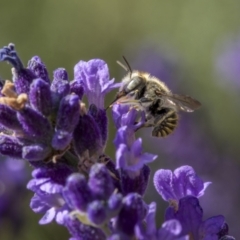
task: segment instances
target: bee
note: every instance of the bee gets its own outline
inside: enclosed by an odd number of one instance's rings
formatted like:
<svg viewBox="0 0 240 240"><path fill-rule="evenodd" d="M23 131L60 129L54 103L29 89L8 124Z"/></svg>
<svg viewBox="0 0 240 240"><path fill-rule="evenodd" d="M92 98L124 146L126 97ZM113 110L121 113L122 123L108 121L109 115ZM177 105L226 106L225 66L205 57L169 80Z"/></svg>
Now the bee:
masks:
<svg viewBox="0 0 240 240"><path fill-rule="evenodd" d="M110 106L114 103L121 104L125 104L129 105L135 109L143 111L145 115L145 123L140 127L153 127L152 136L157 137L163 137L167 136L172 133L175 129L178 123L178 111L193 112L201 106L201 103L195 99L189 96L175 94L171 92L164 82L157 78L153 76L149 73L136 70L132 71L131 67L125 57L123 58L127 66L118 61L117 62L120 66L124 68L128 73L122 80L122 84L116 97Z"/></svg>

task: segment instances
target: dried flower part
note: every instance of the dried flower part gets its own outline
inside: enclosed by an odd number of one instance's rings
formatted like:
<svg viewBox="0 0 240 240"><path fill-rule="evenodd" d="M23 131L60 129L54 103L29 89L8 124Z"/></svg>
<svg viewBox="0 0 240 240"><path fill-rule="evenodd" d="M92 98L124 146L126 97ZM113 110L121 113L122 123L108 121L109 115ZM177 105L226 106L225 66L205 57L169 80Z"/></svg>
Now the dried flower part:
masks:
<svg viewBox="0 0 240 240"><path fill-rule="evenodd" d="M41 60L40 57L36 56L34 56L28 63L28 69L29 69L37 76L35 77L41 78L45 82L50 84L50 80L48 74L48 72L45 65Z"/></svg>

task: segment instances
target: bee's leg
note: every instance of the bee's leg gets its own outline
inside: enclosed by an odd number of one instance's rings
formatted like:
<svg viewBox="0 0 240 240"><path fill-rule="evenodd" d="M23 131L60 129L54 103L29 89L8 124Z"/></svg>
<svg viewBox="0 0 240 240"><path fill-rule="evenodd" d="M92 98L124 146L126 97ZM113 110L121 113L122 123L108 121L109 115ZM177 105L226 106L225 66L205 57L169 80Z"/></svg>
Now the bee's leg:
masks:
<svg viewBox="0 0 240 240"><path fill-rule="evenodd" d="M140 130L138 129L149 127L153 127L155 125L154 122L154 118L151 114L147 113L144 113L143 111L144 118L146 118L142 120L144 121L140 121L136 123L136 127L135 131Z"/></svg>

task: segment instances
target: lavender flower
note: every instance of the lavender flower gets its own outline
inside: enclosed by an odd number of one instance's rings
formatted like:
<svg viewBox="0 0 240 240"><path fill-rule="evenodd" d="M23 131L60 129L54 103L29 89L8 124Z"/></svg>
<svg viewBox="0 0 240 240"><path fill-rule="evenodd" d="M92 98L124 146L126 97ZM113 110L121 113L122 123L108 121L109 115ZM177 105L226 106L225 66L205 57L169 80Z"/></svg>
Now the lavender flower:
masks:
<svg viewBox="0 0 240 240"><path fill-rule="evenodd" d="M204 221L202 220L203 216L203 211L199 203L198 198L202 196L205 190L211 182L202 183L204 182L197 176L192 167L188 166L182 166L174 171L174 174L169 170L164 170L162 169L157 171L154 176L154 184L156 189L163 199L170 202L170 206L166 211L165 216L165 220L169 220L174 219L178 220L182 226L182 230L180 236L184 236L188 234L190 236L195 240L208 239L221 239L219 238L228 235L228 227L223 216L218 216L210 218Z"/></svg>
<svg viewBox="0 0 240 240"><path fill-rule="evenodd" d="M123 192L128 193L135 191L142 195L143 195L146 189L150 172L147 164L155 160L158 156L151 154L142 152L142 141L140 138L136 140L135 137L135 132L137 128L141 125L143 121L143 116L139 123L135 124L138 115L135 109L130 110L126 106L118 105L113 106L113 116L116 126L119 127L115 138L114 143L116 147L116 165L117 169L121 169L122 182ZM138 190L137 188L131 188L134 186L139 186Z"/></svg>
<svg viewBox="0 0 240 240"><path fill-rule="evenodd" d="M177 200L178 201L182 198L189 195L194 196L198 198L202 196L207 187L212 183L208 182L203 183L203 182L197 175L192 167L188 166L183 166L178 168L172 172L171 170L167 170L161 169L155 172L154 177L154 185L159 194L160 194L165 201Z"/></svg>
<svg viewBox="0 0 240 240"><path fill-rule="evenodd" d="M66 70L62 68L55 70L51 81L46 67L39 57L35 56L29 62L26 69L16 53L13 43L8 46L0 49L0 61L9 61L13 66L13 82L7 81L1 89L0 104L0 124L2 131L0 138L0 153L7 156L28 161L34 168L32 175L33 179L29 181L27 188L34 192L30 205L34 212L43 214L39 224L48 224L54 220L59 224L66 227L72 236L71 240L137 239L161 240L165 239L178 240L188 239L190 233L198 240L212 233L219 237L228 238L228 230L223 217L217 217L202 222L202 213L196 215L190 201L185 201L186 198L196 199L202 195L209 183L205 183L199 178L191 167L184 166L174 171L160 170L155 174L154 182L157 189L164 199L173 203L166 211L166 219L161 228L157 230L154 219L156 210L155 202L148 206L141 197L145 192L149 180L150 170L147 164L151 163L157 156L143 151L141 138L136 139L135 133L145 120L145 114L121 105L115 105L112 112L117 131L114 143L116 150L116 161L108 157L106 153L108 119L104 107L104 98L107 93L119 85L110 80L107 64L103 60L94 59L87 62L81 61L74 67L74 80L70 82ZM197 218L191 219L191 215L184 215L182 209L187 209ZM89 108L81 101L84 94L88 97Z"/></svg>

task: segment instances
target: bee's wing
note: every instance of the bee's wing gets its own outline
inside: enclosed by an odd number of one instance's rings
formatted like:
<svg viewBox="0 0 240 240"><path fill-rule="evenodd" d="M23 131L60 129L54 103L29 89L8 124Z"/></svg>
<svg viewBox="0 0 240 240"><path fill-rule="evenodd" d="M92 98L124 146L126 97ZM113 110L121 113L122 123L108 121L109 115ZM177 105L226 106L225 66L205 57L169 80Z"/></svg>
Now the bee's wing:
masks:
<svg viewBox="0 0 240 240"><path fill-rule="evenodd" d="M197 109L201 106L201 103L195 99L191 98L193 97L182 95L174 94L170 93L172 94L162 94L164 97L164 101L163 106L166 107L173 107L177 109L178 110L189 112L192 112Z"/></svg>

